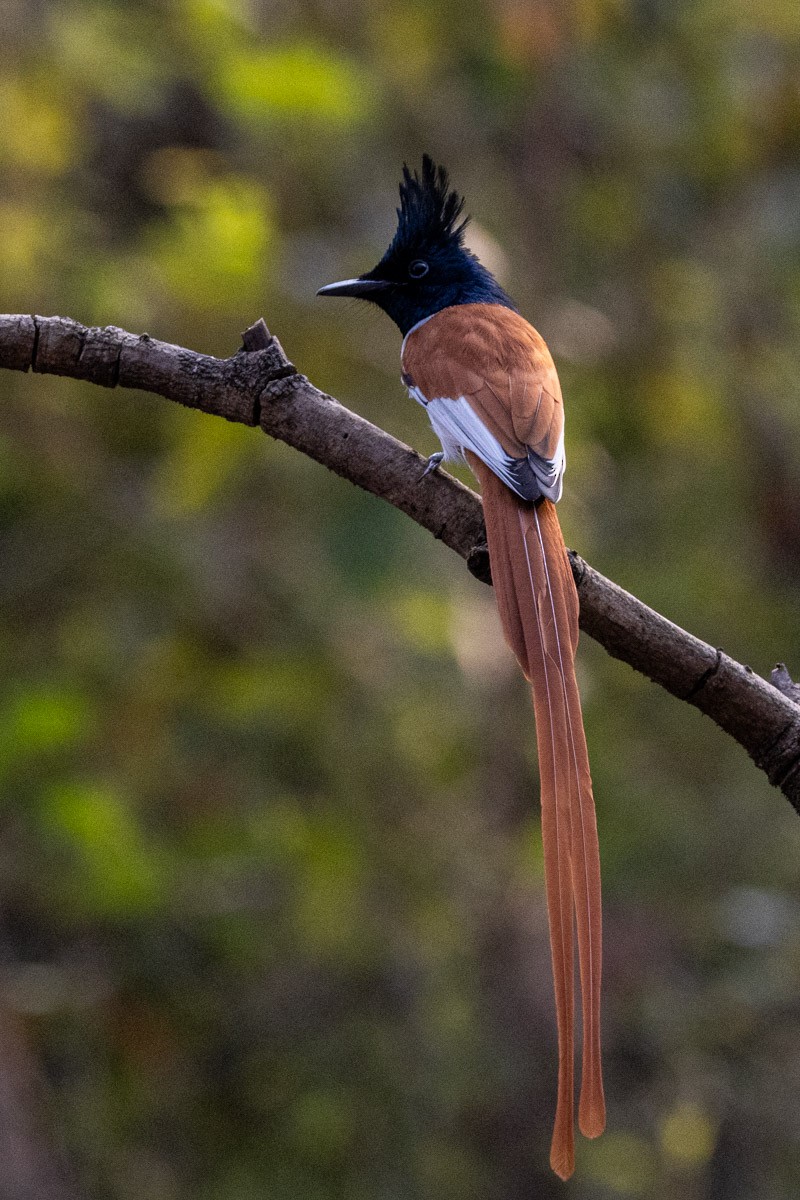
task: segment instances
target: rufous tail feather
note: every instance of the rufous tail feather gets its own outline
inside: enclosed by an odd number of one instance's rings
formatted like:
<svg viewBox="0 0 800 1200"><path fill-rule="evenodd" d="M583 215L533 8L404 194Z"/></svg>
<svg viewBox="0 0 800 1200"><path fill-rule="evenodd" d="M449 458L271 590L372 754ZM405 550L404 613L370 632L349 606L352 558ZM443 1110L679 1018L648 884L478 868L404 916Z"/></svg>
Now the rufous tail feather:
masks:
<svg viewBox="0 0 800 1200"><path fill-rule="evenodd" d="M494 587L505 636L531 685L536 722L540 775L544 861L559 1046L558 1098L550 1158L552 1169L564 1179L574 1171L574 1002L573 905L577 927L583 1022L583 1042L579 1126L584 1136L597 1137L606 1126L601 1064L600 1011L602 940L599 848L590 771L574 663L578 637L578 599L554 505L546 499L534 505L519 500L486 465L470 453L469 461L481 483Z"/></svg>

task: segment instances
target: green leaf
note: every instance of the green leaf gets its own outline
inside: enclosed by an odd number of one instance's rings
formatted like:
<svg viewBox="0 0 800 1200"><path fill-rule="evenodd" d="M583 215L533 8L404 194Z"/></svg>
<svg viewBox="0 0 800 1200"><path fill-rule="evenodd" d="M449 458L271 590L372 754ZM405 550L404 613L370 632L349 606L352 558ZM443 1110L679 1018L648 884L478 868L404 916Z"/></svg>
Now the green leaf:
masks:
<svg viewBox="0 0 800 1200"><path fill-rule="evenodd" d="M371 89L364 69L313 42L299 42L279 49L237 51L224 60L217 75L216 85L223 103L237 115L247 118L257 118L271 115L296 119L313 119L327 124L344 125L366 117L372 105Z"/></svg>

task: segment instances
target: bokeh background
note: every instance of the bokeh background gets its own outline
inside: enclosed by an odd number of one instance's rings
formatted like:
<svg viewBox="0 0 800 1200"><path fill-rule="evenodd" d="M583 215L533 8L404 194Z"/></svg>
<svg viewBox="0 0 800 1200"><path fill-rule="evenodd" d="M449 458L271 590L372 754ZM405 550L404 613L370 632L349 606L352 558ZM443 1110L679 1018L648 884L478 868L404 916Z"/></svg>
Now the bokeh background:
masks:
<svg viewBox="0 0 800 1200"><path fill-rule="evenodd" d="M0 1194L115 1200L545 1200L552 1197L784 1200L800 1191L800 821L736 746L706 720L582 640L580 671L599 813L605 887L607 1135L579 1146L576 1178L561 1186L546 1167L555 1088L555 1045L530 704L495 622L492 596L452 555L401 515L260 434L135 393L107 392L67 380L4 373L0 379L0 1141ZM476 217L469 238L552 345L567 398L569 471L561 514L568 542L624 587L763 673L779 658L800 674L800 13L795 0L493 0L469 5L408 0L151 0L4 0L0 6L0 311L72 315L227 356L260 314L312 381L428 454L436 442L398 381L398 333L377 311L313 298L320 284L371 267L391 237L399 167L428 151L448 165ZM22 1193L26 1157L60 1155L71 1182Z"/></svg>

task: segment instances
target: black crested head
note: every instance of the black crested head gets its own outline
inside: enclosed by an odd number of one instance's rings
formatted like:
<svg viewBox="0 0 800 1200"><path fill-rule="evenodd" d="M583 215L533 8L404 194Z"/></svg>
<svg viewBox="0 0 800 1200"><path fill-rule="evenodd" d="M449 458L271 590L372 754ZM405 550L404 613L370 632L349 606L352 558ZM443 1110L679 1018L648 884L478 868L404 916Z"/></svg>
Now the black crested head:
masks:
<svg viewBox="0 0 800 1200"><path fill-rule="evenodd" d="M458 222L464 208L464 198L451 189L447 170L441 165L437 167L428 155L423 155L421 176L416 170L412 174L407 165L403 165L403 178L399 187L401 205L397 209L398 225L395 235L383 261L402 255L430 253L451 247L458 249L463 248L464 232L469 222L469 216Z"/></svg>
<svg viewBox="0 0 800 1200"><path fill-rule="evenodd" d="M318 294L355 296L375 302L393 319L404 335L419 321L447 307L468 303L493 303L514 309L514 305L492 275L464 245L464 234L469 218L461 218L465 201L450 185L447 171L425 154L420 173L403 168L397 229L388 250L374 269L357 278L322 288Z"/></svg>

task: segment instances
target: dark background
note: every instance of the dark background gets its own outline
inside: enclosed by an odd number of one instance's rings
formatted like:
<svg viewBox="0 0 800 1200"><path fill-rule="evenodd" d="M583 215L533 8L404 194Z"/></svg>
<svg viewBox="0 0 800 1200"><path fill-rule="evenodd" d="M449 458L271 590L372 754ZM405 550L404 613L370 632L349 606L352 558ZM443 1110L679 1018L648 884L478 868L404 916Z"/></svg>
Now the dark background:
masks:
<svg viewBox="0 0 800 1200"><path fill-rule="evenodd" d="M555 1089L555 1042L530 703L497 628L491 592L408 519L257 433L138 394L6 372L0 379L0 1001L45 1088L45 1136L61 1146L89 1200L545 1200L549 1197L783 1200L800 1190L800 958L797 817L735 745L706 720L582 640L580 672L597 797L605 887L607 1135L579 1146L576 1178L561 1186L546 1167ZM553 0L444 3L79 2L4 0L0 8L0 308L112 324L225 356L260 314L312 381L427 454L436 441L398 381L398 333L377 311L314 299L317 286L372 266L392 234L399 167L428 151L448 165L476 218L469 238L551 344L568 404L565 536L594 565L667 615L765 674L778 658L800 675L800 19L796 0Z"/></svg>

